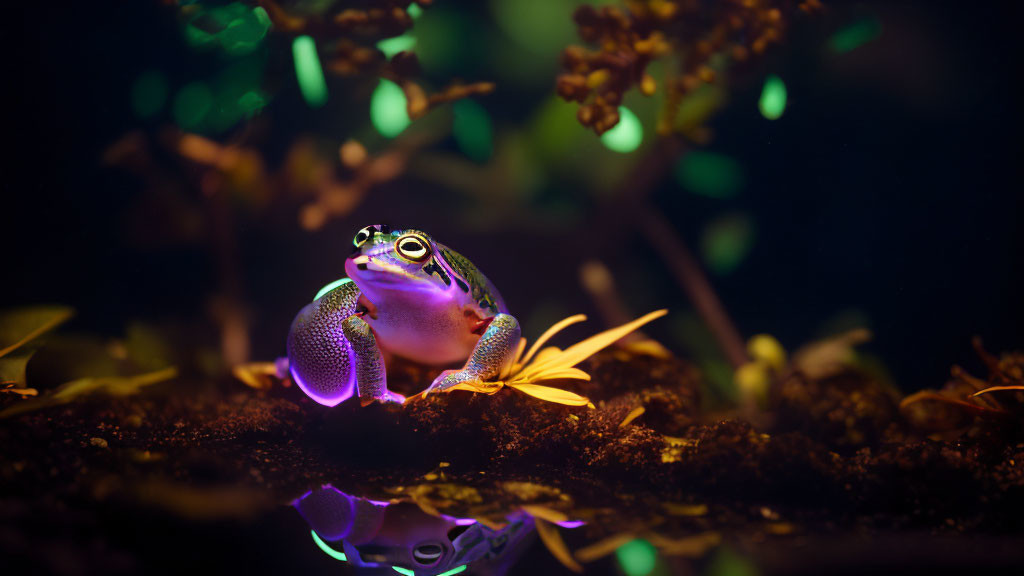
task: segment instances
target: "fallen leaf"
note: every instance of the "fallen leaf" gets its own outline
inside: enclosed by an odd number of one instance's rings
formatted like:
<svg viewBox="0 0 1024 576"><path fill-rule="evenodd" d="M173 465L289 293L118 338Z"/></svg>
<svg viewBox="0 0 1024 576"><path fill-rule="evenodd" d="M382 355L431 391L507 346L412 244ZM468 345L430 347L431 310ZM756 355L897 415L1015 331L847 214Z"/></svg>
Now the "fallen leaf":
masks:
<svg viewBox="0 0 1024 576"><path fill-rule="evenodd" d="M73 311L70 307L58 306L38 306L11 310L0 313L0 357L4 356L51 330L67 320L73 315Z"/></svg>
<svg viewBox="0 0 1024 576"><path fill-rule="evenodd" d="M542 541L554 557L565 566L574 572L579 573L583 571L583 567L576 561L563 540L560 533L555 525L545 520L538 518L535 522L536 529Z"/></svg>
<svg viewBox="0 0 1024 576"><path fill-rule="evenodd" d="M0 419L49 407L68 403L84 396L99 393L114 396L125 396L138 393L142 388L177 377L177 368L171 367L162 370L128 377L107 377L83 378L66 383L57 388L52 394L28 400L12 405L0 412Z"/></svg>

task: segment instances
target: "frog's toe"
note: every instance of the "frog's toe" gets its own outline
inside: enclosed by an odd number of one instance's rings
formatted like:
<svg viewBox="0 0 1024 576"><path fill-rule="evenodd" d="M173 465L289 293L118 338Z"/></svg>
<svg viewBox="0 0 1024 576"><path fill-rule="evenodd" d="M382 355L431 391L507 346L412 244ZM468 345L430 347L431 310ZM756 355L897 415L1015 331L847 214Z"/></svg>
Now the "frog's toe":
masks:
<svg viewBox="0 0 1024 576"><path fill-rule="evenodd" d="M382 396L366 396L360 398L360 403L363 408L375 402L378 402L382 404L398 404L400 405L404 403L406 399L403 395L390 391L386 391Z"/></svg>
<svg viewBox="0 0 1024 576"><path fill-rule="evenodd" d="M471 379L463 370L445 370L437 377L426 391L426 394L445 391L461 382Z"/></svg>

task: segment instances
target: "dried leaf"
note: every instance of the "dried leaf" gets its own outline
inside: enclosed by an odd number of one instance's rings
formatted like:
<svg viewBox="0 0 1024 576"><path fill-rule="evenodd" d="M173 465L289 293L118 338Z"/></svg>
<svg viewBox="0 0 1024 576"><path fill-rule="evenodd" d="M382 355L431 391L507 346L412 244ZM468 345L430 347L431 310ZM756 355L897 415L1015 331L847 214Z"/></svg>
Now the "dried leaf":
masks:
<svg viewBox="0 0 1024 576"><path fill-rule="evenodd" d="M636 539L637 535L633 532L623 532L604 539L576 551L575 556L578 561L587 563L592 562L609 555L613 553L623 545Z"/></svg>
<svg viewBox="0 0 1024 576"><path fill-rule="evenodd" d="M662 553L669 556L681 556L689 558L698 558L703 556L711 549L719 545L722 539L720 533L712 531L677 539L670 539L655 533L648 533L643 536Z"/></svg>
<svg viewBox="0 0 1024 576"><path fill-rule="evenodd" d="M69 307L59 306L39 306L6 311L0 314L0 357L5 356L29 342L56 327L70 318L73 314L73 310Z"/></svg>
<svg viewBox="0 0 1024 576"><path fill-rule="evenodd" d="M115 396L125 396L138 393L142 388L177 377L177 368L171 367L162 370L129 377L108 377L84 378L72 381L62 385L49 395L25 401L11 406L0 412L0 419L53 406L71 402L83 396L99 393Z"/></svg>
<svg viewBox="0 0 1024 576"><path fill-rule="evenodd" d="M619 425L620 428L623 428L630 424L634 420L640 416L645 413L645 407L639 406L630 411L630 412Z"/></svg>
<svg viewBox="0 0 1024 576"><path fill-rule="evenodd" d="M273 383L277 378L277 367L276 363L270 362L257 362L238 365L231 369L234 377L252 388L259 390L267 390L273 387Z"/></svg>
<svg viewBox="0 0 1024 576"><path fill-rule="evenodd" d="M535 505L525 505L521 508L532 516L536 518L542 519L553 524L557 524L568 521L568 517L562 512L541 506Z"/></svg>
<svg viewBox="0 0 1024 576"><path fill-rule="evenodd" d="M708 506L705 504L697 504L693 505L665 502L661 505L670 515L692 517L703 516L708 513Z"/></svg>
<svg viewBox="0 0 1024 576"><path fill-rule="evenodd" d="M571 570L578 573L582 572L583 568L573 557L556 526L542 519L538 518L535 522L537 532L542 541L554 557L565 566Z"/></svg>
<svg viewBox="0 0 1024 576"><path fill-rule="evenodd" d="M1024 391L1024 385L1009 385L1007 386L994 386L986 388L977 392L972 395L972 397L976 397L980 395L998 391Z"/></svg>

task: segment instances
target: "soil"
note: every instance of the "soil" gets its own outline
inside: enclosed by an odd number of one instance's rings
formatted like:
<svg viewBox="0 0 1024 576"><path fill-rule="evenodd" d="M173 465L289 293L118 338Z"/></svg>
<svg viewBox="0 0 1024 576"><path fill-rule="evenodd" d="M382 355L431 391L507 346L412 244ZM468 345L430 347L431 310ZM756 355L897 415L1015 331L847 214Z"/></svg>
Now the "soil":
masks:
<svg viewBox="0 0 1024 576"><path fill-rule="evenodd" d="M740 558L761 573L856 573L879 569L932 573L1024 569L1024 438L1020 419L977 420L957 431L929 436L911 426L900 413L900 395L863 371L849 369L815 380L794 370L774 380L765 410L733 414L701 412L700 373L685 361L613 349L584 362L592 382L564 386L592 399L595 409L558 406L507 389L491 396L461 392L433 395L401 407L347 402L331 410L313 403L292 385L257 391L234 381L177 380L126 398L95 397L10 418L0 424L0 551L7 565L58 574L170 573L185 570L244 572L347 570L312 547L304 522L288 503L313 487L329 483L351 494L377 499L404 499L456 516L500 521L503 515L524 505L543 506L588 524L561 533L573 551L621 533L640 535L665 548L663 569L671 573L711 573ZM388 381L398 392L412 392L435 373L411 364L393 364ZM539 544L510 573L567 571ZM589 573L617 573L612 555L587 564ZM627 416L641 405L644 412L624 426ZM1 408L21 400L0 394Z"/></svg>

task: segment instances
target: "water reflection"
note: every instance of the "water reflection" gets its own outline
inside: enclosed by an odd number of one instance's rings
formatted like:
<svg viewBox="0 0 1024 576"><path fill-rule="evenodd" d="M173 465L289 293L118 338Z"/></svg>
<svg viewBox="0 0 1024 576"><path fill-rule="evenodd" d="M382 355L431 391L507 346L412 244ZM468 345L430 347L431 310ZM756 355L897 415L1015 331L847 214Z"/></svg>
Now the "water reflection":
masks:
<svg viewBox="0 0 1024 576"><path fill-rule="evenodd" d="M475 520L426 514L417 505L408 502L388 503L352 496L329 485L325 485L302 496L292 503L309 525L313 541L329 556L353 565L356 574L402 574L408 576L450 576L461 573L494 576L504 575L534 538L534 519L522 510L508 515L503 526L488 527Z"/></svg>

